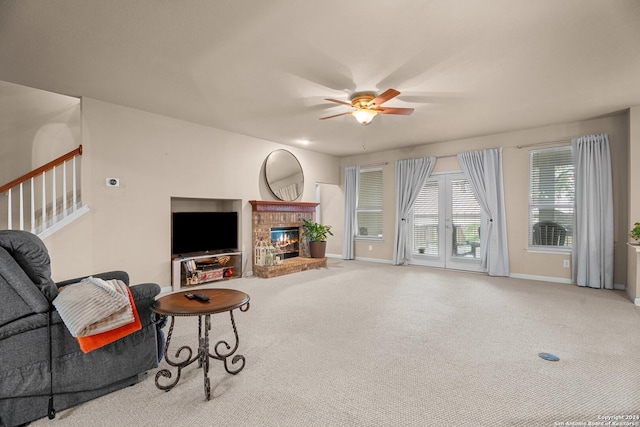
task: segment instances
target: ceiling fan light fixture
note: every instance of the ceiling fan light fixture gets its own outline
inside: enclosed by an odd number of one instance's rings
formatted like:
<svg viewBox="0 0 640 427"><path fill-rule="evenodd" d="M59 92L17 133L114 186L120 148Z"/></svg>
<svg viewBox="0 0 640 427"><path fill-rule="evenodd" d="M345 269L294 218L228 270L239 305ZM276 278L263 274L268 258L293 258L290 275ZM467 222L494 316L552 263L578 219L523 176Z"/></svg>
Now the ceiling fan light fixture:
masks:
<svg viewBox="0 0 640 427"><path fill-rule="evenodd" d="M377 114L377 112L373 110L363 108L359 108L351 113L360 124L365 125L369 124Z"/></svg>
<svg viewBox="0 0 640 427"><path fill-rule="evenodd" d="M401 93L394 89L389 89L376 96L371 93L362 93L364 92L355 93L351 98L349 103L342 100L327 98L325 100L342 105L351 106L354 110L324 117L320 117L320 121L350 114L355 118L357 122L363 125L368 125L374 118L378 114L409 115L415 110L412 108L381 108L382 104L399 95Z"/></svg>

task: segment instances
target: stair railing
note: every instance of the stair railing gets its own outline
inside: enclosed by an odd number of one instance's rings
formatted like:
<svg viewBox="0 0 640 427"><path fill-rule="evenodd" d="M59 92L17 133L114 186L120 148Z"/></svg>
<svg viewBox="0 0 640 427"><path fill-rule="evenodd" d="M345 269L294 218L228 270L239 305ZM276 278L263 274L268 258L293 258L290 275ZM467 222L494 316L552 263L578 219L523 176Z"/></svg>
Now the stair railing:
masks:
<svg viewBox="0 0 640 427"><path fill-rule="evenodd" d="M15 179L0 187L0 194L6 193L7 199L7 229L14 229L14 214L18 215L18 229L24 230L27 222L31 232L40 235L46 230L55 226L77 211L83 208L79 193L77 174L77 160L82 153L82 144L77 148L20 177ZM18 210L14 212L14 189L18 194ZM57 177L57 171L62 171L61 183ZM71 176L69 181L67 173L70 164ZM27 220L25 210L29 210L29 219ZM71 191L67 191L70 183ZM62 194L58 195L60 189ZM25 197L26 192L30 194ZM49 180L46 179L49 173Z"/></svg>

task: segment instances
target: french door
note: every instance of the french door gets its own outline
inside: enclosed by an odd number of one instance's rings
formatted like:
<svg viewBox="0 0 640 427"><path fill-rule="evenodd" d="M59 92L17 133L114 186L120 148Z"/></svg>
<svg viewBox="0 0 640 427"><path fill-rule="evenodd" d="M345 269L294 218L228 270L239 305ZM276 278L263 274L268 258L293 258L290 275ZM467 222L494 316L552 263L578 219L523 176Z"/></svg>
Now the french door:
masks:
<svg viewBox="0 0 640 427"><path fill-rule="evenodd" d="M427 180L415 204L411 218L413 231L413 245L412 264L472 271L484 271L479 260L484 249L480 243L481 226L483 215L479 205L464 174L460 173L434 175Z"/></svg>

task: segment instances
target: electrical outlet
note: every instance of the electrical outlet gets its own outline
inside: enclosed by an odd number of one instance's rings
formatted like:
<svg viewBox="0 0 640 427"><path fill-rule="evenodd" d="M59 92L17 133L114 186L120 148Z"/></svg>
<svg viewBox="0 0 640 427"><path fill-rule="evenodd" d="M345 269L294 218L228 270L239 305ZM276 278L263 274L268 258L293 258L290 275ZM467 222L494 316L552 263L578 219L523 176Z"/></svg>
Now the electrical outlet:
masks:
<svg viewBox="0 0 640 427"><path fill-rule="evenodd" d="M120 185L119 179L117 178L105 178L105 182L107 187L119 187Z"/></svg>
<svg viewBox="0 0 640 427"><path fill-rule="evenodd" d="M372 245L369 245L368 248L369 251L372 251Z"/></svg>
<svg viewBox="0 0 640 427"><path fill-rule="evenodd" d="M570 261L568 260L564 260L563 263L563 267L568 268L570 267Z"/></svg>

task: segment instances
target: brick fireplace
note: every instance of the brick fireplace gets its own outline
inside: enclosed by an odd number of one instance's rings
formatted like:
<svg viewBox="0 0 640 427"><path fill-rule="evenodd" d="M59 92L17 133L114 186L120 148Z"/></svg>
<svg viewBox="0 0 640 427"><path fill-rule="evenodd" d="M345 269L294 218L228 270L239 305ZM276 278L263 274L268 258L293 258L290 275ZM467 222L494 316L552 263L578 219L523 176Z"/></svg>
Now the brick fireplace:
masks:
<svg viewBox="0 0 640 427"><path fill-rule="evenodd" d="M252 207L252 270L254 276L268 278L297 272L313 268L326 267L326 258L309 258L309 251L307 242L302 237L302 219L315 221L315 210L319 203L306 202L262 201L250 200ZM257 242L263 242L267 244L271 242L273 229L291 229L296 228L300 237L298 247L299 255L288 258L283 257L282 265L264 266L256 265L254 256Z"/></svg>

